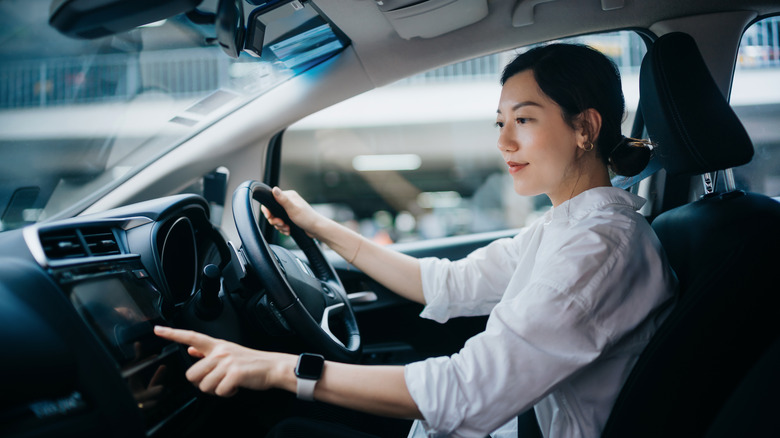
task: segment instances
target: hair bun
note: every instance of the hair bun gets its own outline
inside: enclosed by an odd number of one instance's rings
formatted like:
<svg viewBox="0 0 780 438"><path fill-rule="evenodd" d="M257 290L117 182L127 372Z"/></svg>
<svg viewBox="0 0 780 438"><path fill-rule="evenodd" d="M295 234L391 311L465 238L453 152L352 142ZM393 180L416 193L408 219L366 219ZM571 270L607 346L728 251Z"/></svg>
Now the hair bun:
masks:
<svg viewBox="0 0 780 438"><path fill-rule="evenodd" d="M638 175L647 165L652 155L653 143L649 140L621 136L620 140L608 155L608 162L611 168L616 174L628 177Z"/></svg>

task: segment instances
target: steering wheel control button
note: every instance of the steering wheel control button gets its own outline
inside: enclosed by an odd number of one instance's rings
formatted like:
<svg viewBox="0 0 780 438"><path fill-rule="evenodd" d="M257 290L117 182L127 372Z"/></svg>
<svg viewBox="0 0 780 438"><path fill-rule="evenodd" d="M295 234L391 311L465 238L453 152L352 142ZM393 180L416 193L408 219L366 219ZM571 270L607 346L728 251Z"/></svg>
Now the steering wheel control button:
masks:
<svg viewBox="0 0 780 438"><path fill-rule="evenodd" d="M331 298L335 298L335 294L334 293L326 283L322 282L321 284L323 293L327 296Z"/></svg>
<svg viewBox="0 0 780 438"><path fill-rule="evenodd" d="M324 366L324 357L318 354L304 353L299 356L295 371L297 381L296 394L299 399L307 401L314 401L314 392L316 384L321 377Z"/></svg>

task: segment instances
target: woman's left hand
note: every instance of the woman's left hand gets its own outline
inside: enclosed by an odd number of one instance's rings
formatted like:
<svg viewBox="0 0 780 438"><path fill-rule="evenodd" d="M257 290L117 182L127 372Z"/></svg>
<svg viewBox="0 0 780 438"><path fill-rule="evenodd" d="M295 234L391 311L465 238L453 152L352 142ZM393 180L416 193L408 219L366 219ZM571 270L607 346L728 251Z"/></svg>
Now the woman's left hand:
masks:
<svg viewBox="0 0 780 438"><path fill-rule="evenodd" d="M256 390L265 390L280 385L286 370L293 371L296 358L290 355L253 350L231 342L214 338L197 332L161 326L155 326L154 331L157 336L188 346L188 352L191 356L201 358L186 371L186 378L205 393L226 397L236 394L240 387Z"/></svg>

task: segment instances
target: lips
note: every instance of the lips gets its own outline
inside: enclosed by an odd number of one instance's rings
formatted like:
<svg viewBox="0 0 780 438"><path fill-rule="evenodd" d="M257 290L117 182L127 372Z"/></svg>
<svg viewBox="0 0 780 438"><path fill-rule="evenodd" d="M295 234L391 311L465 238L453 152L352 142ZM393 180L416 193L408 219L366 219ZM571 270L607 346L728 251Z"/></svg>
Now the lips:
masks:
<svg viewBox="0 0 780 438"><path fill-rule="evenodd" d="M507 166L508 164L510 174L513 174L518 172L524 168L529 164L527 163L520 163L511 161L507 161Z"/></svg>

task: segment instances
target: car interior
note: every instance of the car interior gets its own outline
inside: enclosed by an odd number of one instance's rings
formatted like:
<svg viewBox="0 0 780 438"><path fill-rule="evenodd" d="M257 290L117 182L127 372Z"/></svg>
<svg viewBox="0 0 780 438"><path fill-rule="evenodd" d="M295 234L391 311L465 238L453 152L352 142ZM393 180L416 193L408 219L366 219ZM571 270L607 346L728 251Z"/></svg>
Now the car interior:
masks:
<svg viewBox="0 0 780 438"><path fill-rule="evenodd" d="M458 259L496 239L510 236L550 205L539 199L508 198L497 186L494 118L501 70L512 56L536 45L559 41L586 42L609 56L622 70L627 107L624 135L651 139L656 147L649 167L633 178L614 177L612 184L648 199L641 212L655 230L681 285L673 309L635 364L602 432L603 437L691 437L780 436L775 416L780 408L780 294L774 271L780 264L780 5L777 0L707 0L642 2L623 0L0 0L0 322L0 437L136 437L263 436L279 422L292 417L322 418L382 437L406 436L412 421L362 414L277 391L243 391L226 399L200 393L183 375L194 362L184 347L153 336L156 324L194 330L266 351L321 353L330 360L371 365L398 365L457 352L468 338L484 330L487 317L456 318L442 324L418 317L423 307L396 295L292 224L290 237L277 233L260 212L260 204L286 218L270 191L274 185L297 190L321 212L394 249L413 256ZM532 409L518 415L518 437L542 437Z"/></svg>

